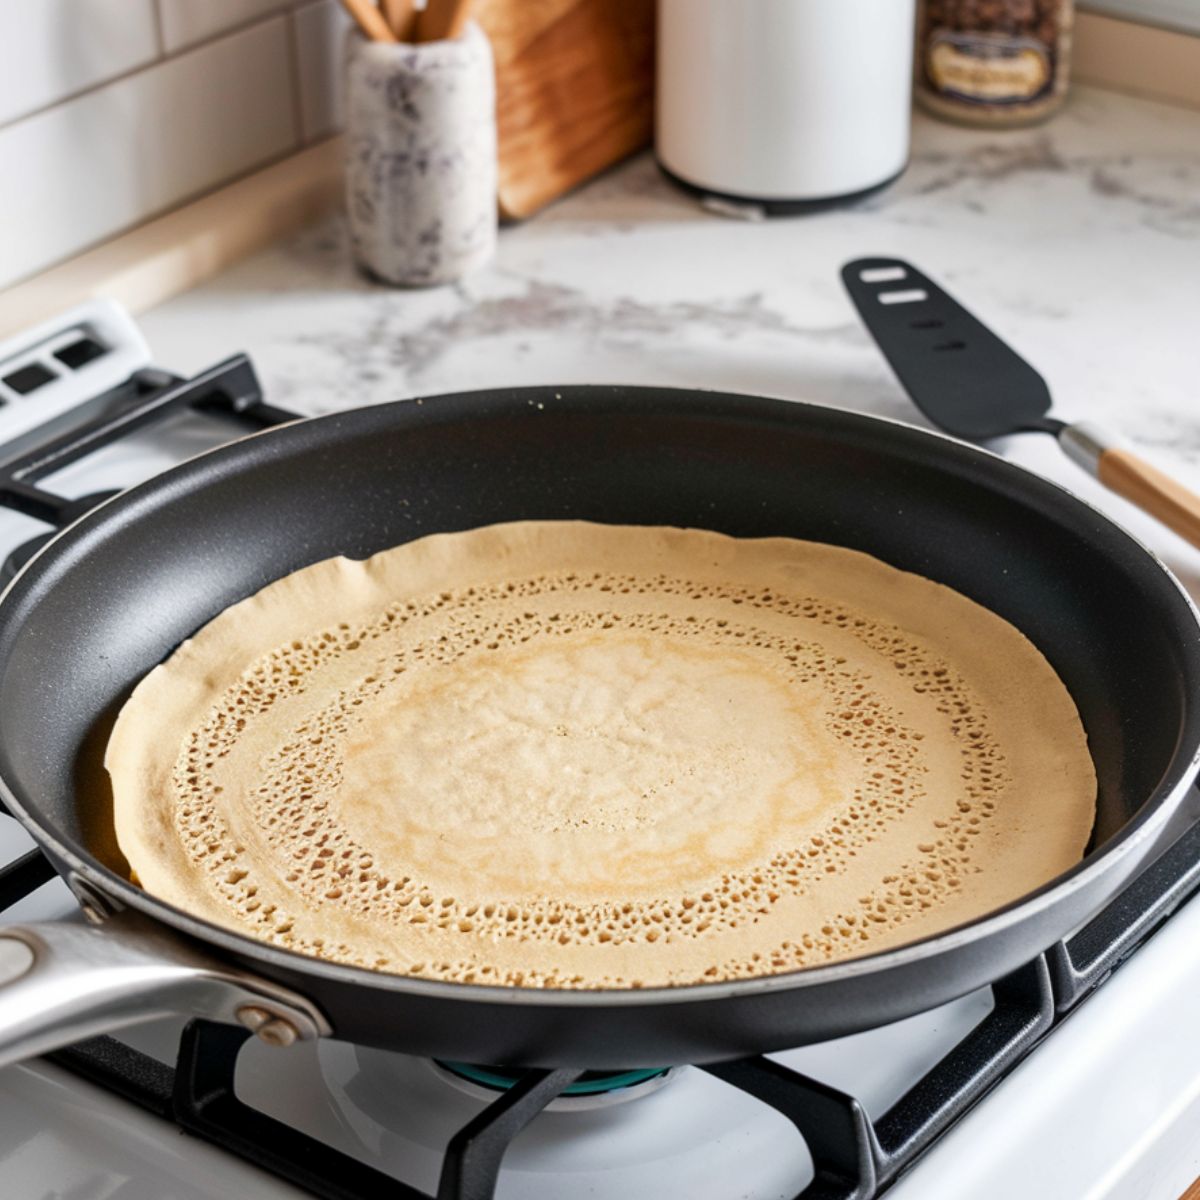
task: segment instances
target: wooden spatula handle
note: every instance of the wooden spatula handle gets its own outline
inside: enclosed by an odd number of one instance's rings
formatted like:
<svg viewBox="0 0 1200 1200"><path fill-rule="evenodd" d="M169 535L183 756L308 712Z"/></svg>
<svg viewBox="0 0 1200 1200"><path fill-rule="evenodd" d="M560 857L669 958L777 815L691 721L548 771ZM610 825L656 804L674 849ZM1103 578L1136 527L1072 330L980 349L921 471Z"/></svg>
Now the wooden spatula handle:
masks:
<svg viewBox="0 0 1200 1200"><path fill-rule="evenodd" d="M1102 483L1152 515L1195 546L1200 547L1200 496L1128 450L1113 448L1104 451L1099 458L1098 477Z"/></svg>
<svg viewBox="0 0 1200 1200"><path fill-rule="evenodd" d="M1068 456L1095 476L1105 485L1159 520L1192 544L1200 548L1200 496L1129 450L1121 446L1105 431L1089 423L1078 423L1064 428L1059 435L1060 444Z"/></svg>

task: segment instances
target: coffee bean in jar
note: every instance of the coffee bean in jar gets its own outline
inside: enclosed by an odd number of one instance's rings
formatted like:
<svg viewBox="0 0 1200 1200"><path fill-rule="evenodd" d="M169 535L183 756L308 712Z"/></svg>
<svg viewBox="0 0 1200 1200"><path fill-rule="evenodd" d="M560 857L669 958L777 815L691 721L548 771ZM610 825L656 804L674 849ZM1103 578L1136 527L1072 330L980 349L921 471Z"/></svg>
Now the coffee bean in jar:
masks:
<svg viewBox="0 0 1200 1200"><path fill-rule="evenodd" d="M1031 124L1046 118L1062 104L1068 85L1073 0L922 0L918 12L915 64L917 97L924 108L942 116L966 123L998 126Z"/></svg>

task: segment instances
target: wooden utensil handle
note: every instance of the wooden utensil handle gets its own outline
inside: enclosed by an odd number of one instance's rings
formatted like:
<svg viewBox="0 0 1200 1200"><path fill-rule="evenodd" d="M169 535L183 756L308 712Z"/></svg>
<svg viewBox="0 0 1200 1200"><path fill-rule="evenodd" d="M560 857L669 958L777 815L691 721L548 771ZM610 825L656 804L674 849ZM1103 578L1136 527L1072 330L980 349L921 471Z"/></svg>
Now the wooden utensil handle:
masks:
<svg viewBox="0 0 1200 1200"><path fill-rule="evenodd" d="M380 11L371 0L342 0L343 7L350 13L366 37L370 40L392 43L396 43L398 39Z"/></svg>
<svg viewBox="0 0 1200 1200"><path fill-rule="evenodd" d="M470 0L427 0L425 8L418 13L416 27L416 41L421 42L456 39L464 30L470 11Z"/></svg>
<svg viewBox="0 0 1200 1200"><path fill-rule="evenodd" d="M381 0L381 8L387 23L400 41L410 41L414 40L417 13L413 0Z"/></svg>
<svg viewBox="0 0 1200 1200"><path fill-rule="evenodd" d="M1200 496L1130 451L1111 447L1103 451L1099 459L1097 474L1101 482L1159 520L1195 546L1200 547Z"/></svg>

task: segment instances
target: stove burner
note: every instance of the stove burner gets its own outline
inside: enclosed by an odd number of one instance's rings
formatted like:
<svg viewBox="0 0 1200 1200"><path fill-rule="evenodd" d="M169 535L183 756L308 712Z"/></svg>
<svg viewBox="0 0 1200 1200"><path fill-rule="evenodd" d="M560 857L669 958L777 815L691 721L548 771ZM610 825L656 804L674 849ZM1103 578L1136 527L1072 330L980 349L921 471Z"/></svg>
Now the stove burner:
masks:
<svg viewBox="0 0 1200 1200"><path fill-rule="evenodd" d="M622 1071L586 1071L579 1080L564 1090L563 1096L592 1095L630 1088L664 1076L668 1073L668 1067ZM435 1060L437 1064L453 1074L497 1092L507 1091L524 1077L524 1070Z"/></svg>
<svg viewBox="0 0 1200 1200"><path fill-rule="evenodd" d="M620 1103L639 1098L657 1091L676 1075L678 1068L651 1068L619 1071L586 1071L547 1106L547 1111L564 1111L588 1109ZM433 1067L438 1075L463 1091L477 1098L492 1100L497 1093L505 1093L518 1084L529 1072L519 1068L495 1067L433 1059Z"/></svg>

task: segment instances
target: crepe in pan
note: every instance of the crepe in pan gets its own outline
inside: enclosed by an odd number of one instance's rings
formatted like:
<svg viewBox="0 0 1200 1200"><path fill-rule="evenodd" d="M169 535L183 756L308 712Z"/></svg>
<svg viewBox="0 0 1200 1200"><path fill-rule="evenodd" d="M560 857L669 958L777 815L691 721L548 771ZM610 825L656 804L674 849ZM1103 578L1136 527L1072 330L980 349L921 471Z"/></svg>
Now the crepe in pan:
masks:
<svg viewBox="0 0 1200 1200"><path fill-rule="evenodd" d="M952 590L851 550L783 538L739 539L693 529L524 521L420 539L358 562L339 557L299 570L222 613L147 676L121 711L108 750L118 841L143 887L193 915L283 947L346 963L427 978L538 987L621 988L714 981L786 971L897 945L979 917L1051 880L1080 859L1094 818L1096 780L1079 717L1067 691L1041 653L1011 624Z"/></svg>

